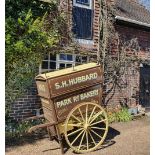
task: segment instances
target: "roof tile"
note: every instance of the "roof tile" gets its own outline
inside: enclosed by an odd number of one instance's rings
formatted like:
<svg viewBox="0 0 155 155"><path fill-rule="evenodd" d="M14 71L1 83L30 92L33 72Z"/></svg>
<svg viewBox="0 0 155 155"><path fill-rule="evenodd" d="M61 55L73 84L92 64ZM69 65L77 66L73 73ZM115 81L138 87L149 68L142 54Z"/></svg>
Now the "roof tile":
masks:
<svg viewBox="0 0 155 155"><path fill-rule="evenodd" d="M116 0L115 4L116 8L116 11L115 16L119 16L132 19L133 20L135 20L141 22L148 23L149 25L150 21L150 12L136 0Z"/></svg>

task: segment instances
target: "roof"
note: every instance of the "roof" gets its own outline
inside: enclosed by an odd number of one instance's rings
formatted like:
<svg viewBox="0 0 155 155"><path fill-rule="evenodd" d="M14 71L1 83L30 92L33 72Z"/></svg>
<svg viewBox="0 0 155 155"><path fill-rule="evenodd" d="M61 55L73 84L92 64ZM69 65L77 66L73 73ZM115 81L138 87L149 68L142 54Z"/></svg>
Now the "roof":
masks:
<svg viewBox="0 0 155 155"><path fill-rule="evenodd" d="M136 0L115 0L116 11L115 16L118 16L130 19L136 21L148 24L150 23L150 12L142 5Z"/></svg>
<svg viewBox="0 0 155 155"><path fill-rule="evenodd" d="M88 63L86 64L81 65L77 66L76 65L73 69L73 67L59 70L58 71L48 72L50 73L39 74L37 77L36 75L36 79L47 79L56 77L65 75L77 72L88 69L93 68L99 66L97 63Z"/></svg>

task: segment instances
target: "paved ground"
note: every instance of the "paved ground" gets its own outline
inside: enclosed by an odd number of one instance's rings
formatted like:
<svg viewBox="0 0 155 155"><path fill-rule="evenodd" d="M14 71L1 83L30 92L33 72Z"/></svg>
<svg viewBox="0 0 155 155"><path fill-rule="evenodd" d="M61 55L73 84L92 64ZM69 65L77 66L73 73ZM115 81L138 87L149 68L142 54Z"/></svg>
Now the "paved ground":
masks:
<svg viewBox="0 0 155 155"><path fill-rule="evenodd" d="M140 119L133 121L125 123L114 123L110 125L110 128L107 139L105 143L102 147L95 151L87 154L92 155L149 155L150 153L150 139L149 135L150 135L149 131L150 131L149 121L149 117L145 117ZM38 140L31 143L22 144L18 146L6 147L6 155L61 155L61 152L58 143L55 141L49 141L48 137L43 139L39 140ZM74 155L73 151L70 149L68 149L65 154L66 155Z"/></svg>

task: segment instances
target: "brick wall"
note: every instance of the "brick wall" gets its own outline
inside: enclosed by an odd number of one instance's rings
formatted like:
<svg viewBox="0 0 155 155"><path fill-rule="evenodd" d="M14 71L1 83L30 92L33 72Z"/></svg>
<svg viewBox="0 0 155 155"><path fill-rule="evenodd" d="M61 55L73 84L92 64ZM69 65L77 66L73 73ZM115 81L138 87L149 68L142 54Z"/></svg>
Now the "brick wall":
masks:
<svg viewBox="0 0 155 155"><path fill-rule="evenodd" d="M117 84L111 84L107 85L105 91L106 89L104 104L111 107L114 107L121 104L124 105L129 105L129 106L134 102L136 104L138 103L139 89L139 69L140 69L135 63L135 67L138 67L138 69L135 69L134 67L134 73L132 67L129 67L127 71L124 76L120 78L119 83L121 85L121 89Z"/></svg>
<svg viewBox="0 0 155 155"><path fill-rule="evenodd" d="M138 63L132 64L128 69L122 80L126 82L127 86L124 88L120 89L120 88L116 86L115 88L110 91L108 91L111 87L112 89L112 85L108 85L105 90L109 92L107 93L105 93L105 99L104 101L106 105L111 107L119 105L123 102L128 104L129 105L133 103L138 104L139 102L139 95L140 89L139 91L140 85L139 87L140 81L140 68ZM149 43L150 37L150 33L148 29L145 29L134 27L119 24L115 25L115 27L116 30L119 34L122 40L128 41L132 39L133 38L137 38L138 43L140 47L140 51L136 53L138 57L144 60L149 60L150 53L149 51L150 41ZM130 51L128 51L128 56L132 56L133 53Z"/></svg>
<svg viewBox="0 0 155 155"><path fill-rule="evenodd" d="M11 108L10 117L17 120L18 121L23 120L25 118L30 117L36 115L36 109L40 109L41 107L41 105L39 97L37 96L37 92L35 83L33 83L33 85L26 91L24 95L19 98L13 103Z"/></svg>
<svg viewBox="0 0 155 155"><path fill-rule="evenodd" d="M123 40L129 40L133 38L137 38L138 40L138 42L141 48L141 52L147 53L146 52L150 53L149 52L148 50L150 43L150 33L149 29L146 29L134 26L129 26L121 24L115 24L116 31L120 34Z"/></svg>

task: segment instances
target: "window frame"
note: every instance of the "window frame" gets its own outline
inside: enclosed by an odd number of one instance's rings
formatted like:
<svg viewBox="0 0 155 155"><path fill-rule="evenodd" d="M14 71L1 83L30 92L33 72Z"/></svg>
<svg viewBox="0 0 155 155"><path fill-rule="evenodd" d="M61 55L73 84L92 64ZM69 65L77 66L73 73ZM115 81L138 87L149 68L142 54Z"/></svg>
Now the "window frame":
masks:
<svg viewBox="0 0 155 155"><path fill-rule="evenodd" d="M93 0L87 0L89 1L89 5L87 5L83 3L78 3L77 0L73 0L73 6L75 6L79 7L93 10Z"/></svg>
<svg viewBox="0 0 155 155"><path fill-rule="evenodd" d="M52 71L57 70L59 70L60 66L61 63L65 64L65 69L67 65L68 64L72 64L72 66L76 66L81 64L88 63L89 61L89 56L87 55L76 54L64 53L56 54L56 60L54 61L55 60L50 60L50 54L51 54L49 51L48 55L48 59L46 60L42 60L42 62L44 61L48 61L48 68L46 69L42 69L42 63L40 64L39 69L39 74ZM73 59L73 61L64 60L60 60L60 54L72 55ZM83 63L81 58L80 62L76 62L76 57L79 56L82 58L82 57L86 57L87 61L86 59L86 62ZM54 69L50 69L50 62L55 62L56 64L56 68Z"/></svg>
<svg viewBox="0 0 155 155"><path fill-rule="evenodd" d="M79 4L89 6L90 5L90 1L92 0L88 0L88 3L81 2L77 2L77 1L81 1L80 0L76 0L76 3L77 4Z"/></svg>

